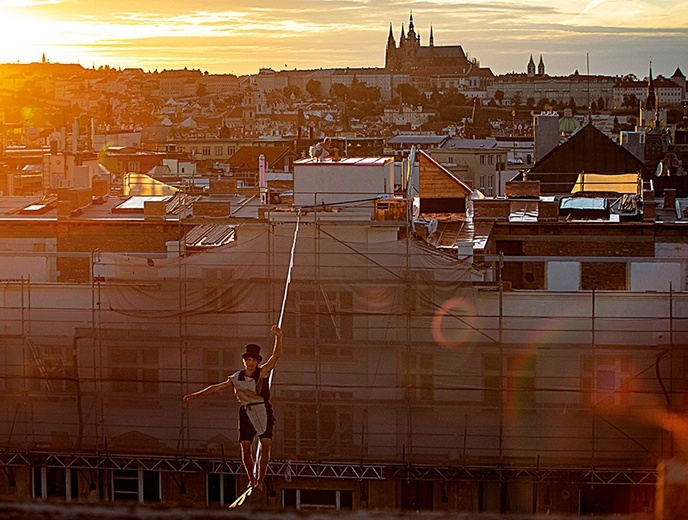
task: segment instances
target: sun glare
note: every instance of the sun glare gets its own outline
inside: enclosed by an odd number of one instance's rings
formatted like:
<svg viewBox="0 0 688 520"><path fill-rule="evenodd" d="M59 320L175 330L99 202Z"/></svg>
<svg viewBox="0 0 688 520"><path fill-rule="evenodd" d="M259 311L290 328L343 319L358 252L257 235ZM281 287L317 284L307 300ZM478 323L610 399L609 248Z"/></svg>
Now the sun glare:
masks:
<svg viewBox="0 0 688 520"><path fill-rule="evenodd" d="M33 37L35 20L10 8L6 8L0 18L0 62L35 61L40 58L40 54L36 57Z"/></svg>

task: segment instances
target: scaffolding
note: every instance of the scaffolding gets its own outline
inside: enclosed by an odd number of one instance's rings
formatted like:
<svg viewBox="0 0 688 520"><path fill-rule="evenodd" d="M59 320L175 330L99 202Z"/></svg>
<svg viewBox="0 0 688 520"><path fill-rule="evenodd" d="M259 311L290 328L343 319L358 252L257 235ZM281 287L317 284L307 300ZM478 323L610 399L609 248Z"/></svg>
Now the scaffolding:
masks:
<svg viewBox="0 0 688 520"><path fill-rule="evenodd" d="M400 240L369 243L355 239L370 232L311 213L303 217L285 322L285 356L277 367L275 393L278 419L270 476L279 479L320 479L514 483L653 486L657 479L656 462L685 452L681 433L670 425L685 408L685 394L688 299L685 292L577 291L573 292L507 291L501 279L501 261L518 262L524 258L485 258L497 274L495 282L475 284L483 275L456 259L428 248L405 233ZM180 400L190 390L224 379L235 368L244 344L264 336L278 316L294 223L288 217L237 228L237 243L211 252L168 258L153 254L122 255L103 253L84 255L94 276L90 284L58 284L20 279L0 281L2 332L0 336L0 393L5 404L0 421L0 464L8 480L17 468L48 467L81 470L126 470L132 468L171 474L243 474L236 444L226 436L237 407L230 396L214 397L191 409ZM399 227L385 221L376 223L374 232L388 236Z"/></svg>

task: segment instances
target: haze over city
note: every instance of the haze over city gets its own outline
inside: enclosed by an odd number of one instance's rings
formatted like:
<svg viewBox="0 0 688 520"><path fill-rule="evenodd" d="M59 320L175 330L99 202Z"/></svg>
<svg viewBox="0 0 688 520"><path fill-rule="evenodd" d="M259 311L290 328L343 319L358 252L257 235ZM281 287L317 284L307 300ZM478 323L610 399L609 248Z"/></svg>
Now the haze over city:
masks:
<svg viewBox="0 0 688 520"><path fill-rule="evenodd" d="M417 31L425 45L432 25L436 46L462 44L468 53L497 74L524 70L530 54L543 54L550 74L563 75L586 70L586 54L590 55L590 73L646 76L650 57L655 73L669 75L678 65L686 69L685 50L688 46L688 0L598 0L563 3L554 0L453 2L446 0L403 2L384 0L299 0L283 4L258 0L200 0L182 3L151 0L144 2L125 0L114 3L97 0L0 0L4 15L0 21L0 62L39 62L44 52L51 62L79 63L86 67L106 65L154 70L189 67L216 73L250 74L265 66L279 70L354 66L373 67L384 66L384 47L390 23L397 38L403 24L408 25L409 10L413 10Z"/></svg>

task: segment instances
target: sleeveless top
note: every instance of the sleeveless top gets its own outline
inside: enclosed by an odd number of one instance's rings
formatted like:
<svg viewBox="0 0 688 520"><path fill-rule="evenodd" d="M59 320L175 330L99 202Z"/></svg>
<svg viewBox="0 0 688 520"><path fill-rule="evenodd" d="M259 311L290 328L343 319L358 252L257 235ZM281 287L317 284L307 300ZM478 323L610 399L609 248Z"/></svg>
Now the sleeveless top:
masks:
<svg viewBox="0 0 688 520"><path fill-rule="evenodd" d="M241 405L244 406L252 404L263 403L269 408L270 391L268 382L265 378L261 376L261 369L256 369L251 377L246 376L245 370L237 371L229 377L233 384L235 396Z"/></svg>

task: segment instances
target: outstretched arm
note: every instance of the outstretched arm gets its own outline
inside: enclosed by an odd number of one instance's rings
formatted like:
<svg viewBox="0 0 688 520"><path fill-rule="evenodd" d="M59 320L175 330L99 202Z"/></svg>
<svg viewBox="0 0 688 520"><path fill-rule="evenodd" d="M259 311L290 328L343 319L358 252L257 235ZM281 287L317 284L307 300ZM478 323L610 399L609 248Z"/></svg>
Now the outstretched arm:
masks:
<svg viewBox="0 0 688 520"><path fill-rule="evenodd" d="M196 398L207 395L211 395L226 389L233 387L233 383L229 377L227 380L222 382L211 385L203 389L196 392L185 395L182 399L186 402L189 402Z"/></svg>
<svg viewBox="0 0 688 520"><path fill-rule="evenodd" d="M279 326L273 324L272 332L275 337L274 341L274 345L272 354L265 364L261 365L261 373L264 377L272 371L275 366L277 361L281 355L282 347L282 332Z"/></svg>

